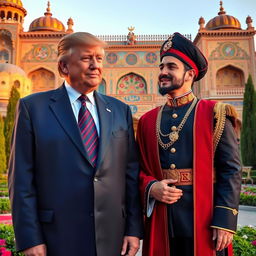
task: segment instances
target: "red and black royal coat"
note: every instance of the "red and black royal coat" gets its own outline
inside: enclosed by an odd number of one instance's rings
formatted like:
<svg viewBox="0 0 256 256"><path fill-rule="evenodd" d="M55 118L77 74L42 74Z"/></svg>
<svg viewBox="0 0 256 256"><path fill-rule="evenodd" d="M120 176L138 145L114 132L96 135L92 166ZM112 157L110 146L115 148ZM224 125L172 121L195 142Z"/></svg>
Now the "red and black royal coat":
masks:
<svg viewBox="0 0 256 256"><path fill-rule="evenodd" d="M190 115L181 132L179 140L172 145L176 148L176 153L172 154L161 149L156 138L156 122L160 107L156 108L143 115L139 121L137 133L137 140L139 145L141 157L140 189L145 211L147 208L147 197L148 185L153 181L163 179L162 169L166 169L171 164L175 164L177 169L189 168L193 168L193 186L187 186L184 193L183 186L183 198L185 195L187 202L191 198L191 204L184 208L184 203L178 201L174 209L180 217L175 219L176 223L170 220L171 217L167 210L167 205L157 201L151 216L145 218L145 239L143 245L143 256L153 256L157 255L166 256L170 256L169 240L169 236L181 236L184 231L184 237L189 236L194 236L194 256L206 256L215 255L214 246L212 239L212 228L214 227L226 230L234 233L236 229L241 179L241 170L239 158L237 140L232 124L234 113L231 107L217 102L205 100L200 100ZM190 104L174 109L179 117L169 122L168 126L179 124ZM168 111L167 107L167 112L163 111L161 129L166 133L163 121L169 119L165 116ZM214 175L216 175L216 183L214 183ZM229 255L232 255L232 250L229 250ZM227 116L231 116L231 118L224 118ZM182 212L182 208L187 212Z"/></svg>

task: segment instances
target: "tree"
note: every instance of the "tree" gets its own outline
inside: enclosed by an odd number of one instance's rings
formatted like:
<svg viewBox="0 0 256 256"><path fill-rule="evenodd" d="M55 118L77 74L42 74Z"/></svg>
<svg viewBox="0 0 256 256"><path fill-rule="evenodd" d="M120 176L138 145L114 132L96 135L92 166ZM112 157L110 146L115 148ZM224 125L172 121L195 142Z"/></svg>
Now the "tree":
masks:
<svg viewBox="0 0 256 256"><path fill-rule="evenodd" d="M248 80L245 86L244 100L243 107L243 118L241 136L241 152L243 165L248 166L256 166L256 132L255 133L256 125L256 94L252 80L251 74L250 76L249 74Z"/></svg>
<svg viewBox="0 0 256 256"><path fill-rule="evenodd" d="M0 174L6 172L6 158L5 145L4 128L4 122L2 117L0 114Z"/></svg>
<svg viewBox="0 0 256 256"><path fill-rule="evenodd" d="M5 144L6 156L6 160L7 164L9 162L10 150L11 139L14 123L15 114L16 108L17 103L20 98L20 94L15 86L13 86L11 90L8 104L7 109L7 114L5 119L4 128Z"/></svg>

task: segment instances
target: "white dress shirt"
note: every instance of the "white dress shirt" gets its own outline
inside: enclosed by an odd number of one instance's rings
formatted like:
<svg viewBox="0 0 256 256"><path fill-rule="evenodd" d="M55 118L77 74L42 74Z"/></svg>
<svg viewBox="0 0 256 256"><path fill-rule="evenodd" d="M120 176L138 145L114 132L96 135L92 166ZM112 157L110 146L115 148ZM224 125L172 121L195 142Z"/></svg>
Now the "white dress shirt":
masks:
<svg viewBox="0 0 256 256"><path fill-rule="evenodd" d="M65 81L64 80L64 84L66 88L68 95L72 108L73 112L77 122L78 122L78 117L79 111L81 107L81 103L79 99L78 98L82 95L72 87ZM91 92L87 94L86 95L88 99L86 102L86 106L89 111L91 114L94 120L98 134L99 137L100 133L100 129L99 120L95 99L93 93L95 92Z"/></svg>

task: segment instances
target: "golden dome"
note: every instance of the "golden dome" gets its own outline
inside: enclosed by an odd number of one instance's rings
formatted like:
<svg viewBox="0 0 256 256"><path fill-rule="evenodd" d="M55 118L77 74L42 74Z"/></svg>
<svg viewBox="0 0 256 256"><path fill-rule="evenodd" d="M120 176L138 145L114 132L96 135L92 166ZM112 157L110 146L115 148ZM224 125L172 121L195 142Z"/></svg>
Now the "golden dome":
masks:
<svg viewBox="0 0 256 256"><path fill-rule="evenodd" d="M222 5L223 5L222 1L220 1L220 10L217 16L210 20L206 25L206 29L210 30L227 29L241 29L241 25L238 19L230 15L227 15Z"/></svg>
<svg viewBox="0 0 256 256"><path fill-rule="evenodd" d="M52 17L52 13L50 11L50 3L48 0L48 6L45 13L44 14L45 16L35 19L30 25L29 29L30 33L32 31L50 31L61 32L65 32L65 28L62 22L57 19Z"/></svg>
<svg viewBox="0 0 256 256"><path fill-rule="evenodd" d="M20 0L0 0L0 5L5 3L8 4L12 4L17 5L21 7L23 7L22 1Z"/></svg>
<svg viewBox="0 0 256 256"><path fill-rule="evenodd" d="M21 0L0 0L0 7L1 9L4 8L4 11L6 7L9 7L13 8L18 9L22 12L25 17L27 13L27 12L24 8L22 3Z"/></svg>

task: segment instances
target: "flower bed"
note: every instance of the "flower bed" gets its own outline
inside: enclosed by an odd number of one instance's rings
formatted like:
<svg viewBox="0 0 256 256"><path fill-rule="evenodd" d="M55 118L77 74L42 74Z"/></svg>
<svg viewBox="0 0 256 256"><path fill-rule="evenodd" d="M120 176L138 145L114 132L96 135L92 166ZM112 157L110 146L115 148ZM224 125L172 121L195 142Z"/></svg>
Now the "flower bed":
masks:
<svg viewBox="0 0 256 256"><path fill-rule="evenodd" d="M238 230L234 237L233 245L234 251L235 256L252 256L256 255L256 228L251 226L246 226L239 229Z"/></svg>
<svg viewBox="0 0 256 256"><path fill-rule="evenodd" d="M0 224L0 255L3 256L24 256L24 254L15 252L15 242L14 233L12 225L10 225Z"/></svg>
<svg viewBox="0 0 256 256"><path fill-rule="evenodd" d="M248 186L242 186L242 188L240 196L240 203L241 205L256 206L256 187Z"/></svg>
<svg viewBox="0 0 256 256"><path fill-rule="evenodd" d="M244 226L246 227L239 228L237 232L234 237L233 245L234 251L234 256L252 256L256 255L256 228L252 226ZM0 224L0 252L4 252L4 250L6 254L0 254L1 255L6 256L10 256L11 251L13 256L25 256L21 253L16 253L15 250L15 244L14 233L12 225L10 225Z"/></svg>
<svg viewBox="0 0 256 256"><path fill-rule="evenodd" d="M11 209L10 208L10 203L9 198L0 198L0 214L3 214L10 213Z"/></svg>

